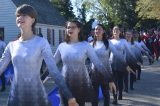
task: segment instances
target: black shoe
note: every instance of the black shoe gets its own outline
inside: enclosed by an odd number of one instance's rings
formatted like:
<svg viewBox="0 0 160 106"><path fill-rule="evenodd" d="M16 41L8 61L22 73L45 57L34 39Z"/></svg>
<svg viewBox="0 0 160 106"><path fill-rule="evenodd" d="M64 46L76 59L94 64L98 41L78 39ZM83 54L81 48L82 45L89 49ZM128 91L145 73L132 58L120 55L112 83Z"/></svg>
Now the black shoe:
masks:
<svg viewBox="0 0 160 106"><path fill-rule="evenodd" d="M112 103L113 104L117 105L117 94L113 94L113 97L114 99Z"/></svg>
<svg viewBox="0 0 160 106"><path fill-rule="evenodd" d="M137 79L138 80L140 80L139 76Z"/></svg>
<svg viewBox="0 0 160 106"><path fill-rule="evenodd" d="M154 60L150 60L149 63L149 65L152 65L154 62Z"/></svg>
<svg viewBox="0 0 160 106"><path fill-rule="evenodd" d="M118 100L122 100L122 96L120 95L119 94Z"/></svg>
<svg viewBox="0 0 160 106"><path fill-rule="evenodd" d="M117 100L114 99L112 103L112 104L117 105L117 103L118 105Z"/></svg>
<svg viewBox="0 0 160 106"><path fill-rule="evenodd" d="M132 88L131 86L130 90L134 90L133 86Z"/></svg>
<svg viewBox="0 0 160 106"><path fill-rule="evenodd" d="M128 89L125 89L124 92L128 93Z"/></svg>
<svg viewBox="0 0 160 106"><path fill-rule="evenodd" d="M0 92L6 91L5 90L5 88L1 88Z"/></svg>

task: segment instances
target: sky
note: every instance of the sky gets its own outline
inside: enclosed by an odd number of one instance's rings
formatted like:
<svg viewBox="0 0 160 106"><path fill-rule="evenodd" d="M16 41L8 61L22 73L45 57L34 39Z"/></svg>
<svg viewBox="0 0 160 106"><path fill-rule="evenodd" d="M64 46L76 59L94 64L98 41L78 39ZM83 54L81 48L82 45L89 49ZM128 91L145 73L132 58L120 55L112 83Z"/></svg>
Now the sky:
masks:
<svg viewBox="0 0 160 106"><path fill-rule="evenodd" d="M80 6L82 5L82 2L83 0L71 0L71 2L73 6L73 10L76 16L79 14L77 12L76 3L74 2L78 1L79 4L77 5ZM94 23L93 21L92 28L94 28L98 23L98 21L96 19ZM90 15L87 15L86 19L87 18L86 20L89 21L90 17ZM88 12L88 14L89 14L89 13Z"/></svg>
<svg viewBox="0 0 160 106"><path fill-rule="evenodd" d="M81 6L83 2L84 1L86 0L71 0L71 2L73 6L73 10L76 16L78 15L77 10L76 3L78 3L77 6L81 7ZM88 13L87 13L88 14L86 18L87 18L87 22L90 18L90 14Z"/></svg>
<svg viewBox="0 0 160 106"><path fill-rule="evenodd" d="M80 3L77 5L80 7L82 3L81 1L83 0L71 0L71 2L73 6L73 10L76 14L77 12L77 10L76 3Z"/></svg>

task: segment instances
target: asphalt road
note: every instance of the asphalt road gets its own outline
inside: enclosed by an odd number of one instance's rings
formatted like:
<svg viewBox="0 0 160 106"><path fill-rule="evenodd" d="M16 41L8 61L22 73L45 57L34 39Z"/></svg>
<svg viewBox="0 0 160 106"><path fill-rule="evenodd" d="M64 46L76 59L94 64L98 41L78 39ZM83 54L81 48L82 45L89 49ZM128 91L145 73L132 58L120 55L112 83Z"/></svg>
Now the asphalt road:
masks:
<svg viewBox="0 0 160 106"><path fill-rule="evenodd" d="M147 61L145 57L144 59L144 65L142 67L142 73L141 80L136 81L136 83L134 85L135 90L133 91L129 91L129 93L123 93L124 95L124 99L119 101L117 106L160 106L160 61L155 61L154 64L150 65L148 65L148 59ZM113 106L115 105L110 105Z"/></svg>

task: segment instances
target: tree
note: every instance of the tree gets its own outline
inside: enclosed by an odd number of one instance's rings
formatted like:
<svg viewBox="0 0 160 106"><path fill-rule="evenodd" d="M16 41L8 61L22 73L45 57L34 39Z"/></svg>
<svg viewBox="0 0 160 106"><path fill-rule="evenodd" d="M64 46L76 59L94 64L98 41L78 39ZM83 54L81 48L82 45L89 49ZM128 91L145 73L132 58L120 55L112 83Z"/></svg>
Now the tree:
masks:
<svg viewBox="0 0 160 106"><path fill-rule="evenodd" d="M92 13L94 18L97 18L101 21L99 22L107 23L109 25L114 23L116 25L120 25L128 27L132 27L131 28L135 26L137 21L137 13L136 15L135 11L136 1L138 0L86 0L86 3L84 4L87 4L88 8Z"/></svg>
<svg viewBox="0 0 160 106"><path fill-rule="evenodd" d="M110 20L108 16L111 16L108 14L113 12L109 12L107 11L112 11L108 2L110 0L86 0L84 3L86 4L86 9L88 10L85 10L91 14L93 15L91 17L96 19L103 23L107 23L111 21Z"/></svg>
<svg viewBox="0 0 160 106"><path fill-rule="evenodd" d="M140 30L145 30L155 28L160 28L160 21L153 19L144 19L140 21L139 21L136 26L136 28L140 28Z"/></svg>
<svg viewBox="0 0 160 106"><path fill-rule="evenodd" d="M138 2L137 0L136 12L138 12L138 16L143 19L156 19L160 20L160 1L158 0L139 0Z"/></svg>
<svg viewBox="0 0 160 106"><path fill-rule="evenodd" d="M83 33L85 37L86 41L87 39L89 34L92 29L92 25L95 20L96 19L91 19L87 22L86 23L83 27L84 31Z"/></svg>
<svg viewBox="0 0 160 106"><path fill-rule="evenodd" d="M77 10L78 14L78 16L77 17L79 21L80 19L80 22L83 22L81 23L86 24L86 5L85 4L81 4L83 5L79 8L77 8L78 12Z"/></svg>
<svg viewBox="0 0 160 106"><path fill-rule="evenodd" d="M70 0L51 0L51 1L56 8L59 8L57 9L61 12L59 13L64 16L66 20L67 20L75 18L74 11L73 13L73 8Z"/></svg>

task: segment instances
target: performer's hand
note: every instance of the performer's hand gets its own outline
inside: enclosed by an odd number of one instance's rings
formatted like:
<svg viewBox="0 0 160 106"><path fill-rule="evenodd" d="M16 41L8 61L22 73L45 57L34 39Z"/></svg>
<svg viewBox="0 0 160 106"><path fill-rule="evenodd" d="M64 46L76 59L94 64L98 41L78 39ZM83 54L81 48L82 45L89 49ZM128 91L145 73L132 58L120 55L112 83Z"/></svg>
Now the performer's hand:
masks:
<svg viewBox="0 0 160 106"><path fill-rule="evenodd" d="M116 92L116 87L114 83L115 82L109 82L109 84L110 90Z"/></svg>
<svg viewBox="0 0 160 106"><path fill-rule="evenodd" d="M0 77L2 75L2 71L0 71Z"/></svg>
<svg viewBox="0 0 160 106"><path fill-rule="evenodd" d="M139 62L136 63L141 66L142 64Z"/></svg>
<svg viewBox="0 0 160 106"><path fill-rule="evenodd" d="M129 73L131 73L136 74L128 65L126 68Z"/></svg>
<svg viewBox="0 0 160 106"><path fill-rule="evenodd" d="M72 98L68 100L68 105L71 106L79 106L78 103L77 103L75 98Z"/></svg>

